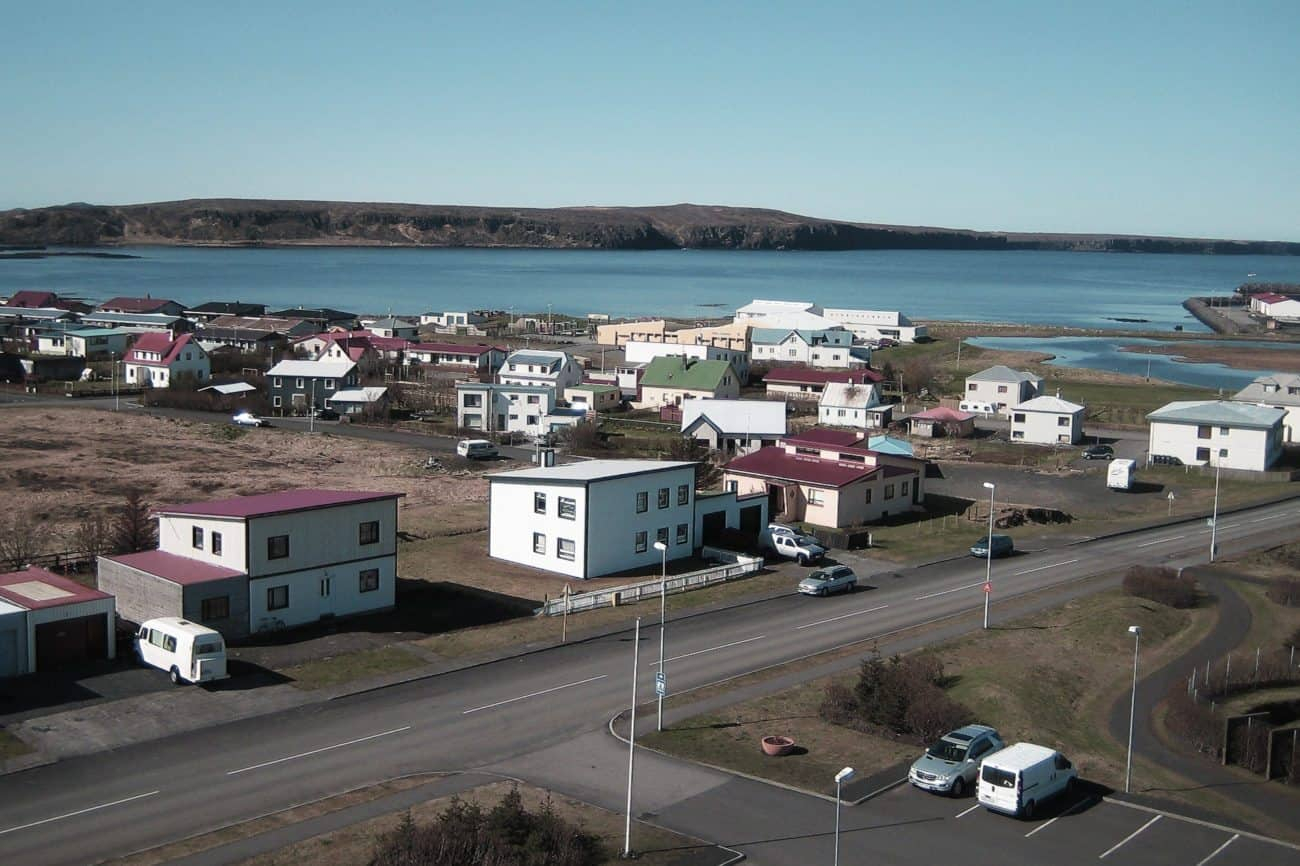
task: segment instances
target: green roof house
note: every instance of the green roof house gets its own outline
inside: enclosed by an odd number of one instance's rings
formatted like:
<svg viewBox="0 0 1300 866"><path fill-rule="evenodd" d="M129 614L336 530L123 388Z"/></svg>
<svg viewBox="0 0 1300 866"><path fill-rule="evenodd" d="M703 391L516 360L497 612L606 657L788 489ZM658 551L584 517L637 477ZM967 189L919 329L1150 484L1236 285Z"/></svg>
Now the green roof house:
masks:
<svg viewBox="0 0 1300 866"><path fill-rule="evenodd" d="M655 358L645 368L640 384L641 393L639 406L644 408L668 405L680 405L684 399L706 398L736 399L739 395L739 378L729 362L722 360L703 360L674 355Z"/></svg>

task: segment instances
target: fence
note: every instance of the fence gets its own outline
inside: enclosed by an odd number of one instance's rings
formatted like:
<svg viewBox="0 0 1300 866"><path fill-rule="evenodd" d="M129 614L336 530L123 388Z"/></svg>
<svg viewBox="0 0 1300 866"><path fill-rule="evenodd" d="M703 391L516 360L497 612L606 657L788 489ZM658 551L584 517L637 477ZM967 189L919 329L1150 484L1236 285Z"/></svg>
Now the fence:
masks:
<svg viewBox="0 0 1300 866"><path fill-rule="evenodd" d="M661 579L646 581L601 589L547 600L535 613L539 616L552 616L585 611L635 602L644 598L657 597L660 593ZM694 590L758 572L763 567L764 559L715 548L703 547L701 554L704 558L721 560L723 564L698 571L668 577L662 581L664 594L672 594Z"/></svg>

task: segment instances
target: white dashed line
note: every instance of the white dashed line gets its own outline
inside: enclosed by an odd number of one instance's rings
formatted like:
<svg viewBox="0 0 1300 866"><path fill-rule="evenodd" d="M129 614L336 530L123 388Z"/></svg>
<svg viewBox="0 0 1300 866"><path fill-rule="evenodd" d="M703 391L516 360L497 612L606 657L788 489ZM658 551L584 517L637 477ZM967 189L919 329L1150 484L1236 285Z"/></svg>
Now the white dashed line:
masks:
<svg viewBox="0 0 1300 866"><path fill-rule="evenodd" d="M956 818L960 818L979 808L980 808L980 804L976 803L955 816Z"/></svg>
<svg viewBox="0 0 1300 866"><path fill-rule="evenodd" d="M1013 573L1013 576L1023 575L1058 567L1071 564L1077 563L1079 559L1074 559L1068 561L1047 565Z"/></svg>
<svg viewBox="0 0 1300 866"><path fill-rule="evenodd" d="M1204 866L1211 860L1225 849L1234 841L1239 838L1239 834L1234 834L1217 848L1210 854L1202 860L1197 863L1196 866Z"/></svg>
<svg viewBox="0 0 1300 866"><path fill-rule="evenodd" d="M386 736L410 730L410 725L363 737L321 748L257 764L227 772L228 776L266 767L289 761L322 753Z"/></svg>
<svg viewBox="0 0 1300 866"><path fill-rule="evenodd" d="M795 630L800 630L865 614L885 609L889 605L882 605L877 607L851 613L814 622L795 627Z"/></svg>
<svg viewBox="0 0 1300 866"><path fill-rule="evenodd" d="M600 675L594 677L515 697L489 704L465 710L462 714L469 714L484 710L498 707L512 703L593 682L607 677L609 675Z"/></svg>
<svg viewBox="0 0 1300 866"><path fill-rule="evenodd" d="M665 659L665 663L679 660L740 645L765 638L766 634L752 637L717 646ZM657 662L651 665L657 668Z"/></svg>
<svg viewBox="0 0 1300 866"><path fill-rule="evenodd" d="M73 817L152 796L158 794L158 790L136 795L111 802L97 805L61 815L48 818L22 825L0 830L0 835L18 831Z"/></svg>
<svg viewBox="0 0 1300 866"><path fill-rule="evenodd" d="M1136 545L1139 548L1143 548L1149 546L1165 543L1186 538L1185 534L1168 538L1151 541Z"/></svg>
<svg viewBox="0 0 1300 866"><path fill-rule="evenodd" d="M1103 859L1133 839L1146 829L1161 819L1163 816L1158 814L1128 836L1099 856L1099 859Z"/></svg>
<svg viewBox="0 0 1300 866"><path fill-rule="evenodd" d="M976 582L958 587L929 594L914 598L913 600L925 600L968 589L981 586L985 583L981 580Z"/></svg>

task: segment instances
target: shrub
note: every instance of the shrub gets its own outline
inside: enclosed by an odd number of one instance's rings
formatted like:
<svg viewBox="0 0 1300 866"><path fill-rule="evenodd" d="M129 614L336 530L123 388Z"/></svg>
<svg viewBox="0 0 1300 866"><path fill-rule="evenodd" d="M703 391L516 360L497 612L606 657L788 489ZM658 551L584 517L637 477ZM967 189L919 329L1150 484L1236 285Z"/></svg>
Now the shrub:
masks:
<svg viewBox="0 0 1300 866"><path fill-rule="evenodd" d="M1220 723L1207 705L1198 701L1188 694L1185 683L1176 680L1171 686L1166 699L1167 712L1165 722L1171 736L1190 750L1215 756L1219 755L1221 728Z"/></svg>
<svg viewBox="0 0 1300 866"><path fill-rule="evenodd" d="M973 720L973 714L969 709L948 697L940 688L932 686L922 689L913 695L904 717L905 724L909 732L923 741L935 740L947 732L963 726Z"/></svg>
<svg viewBox="0 0 1300 866"><path fill-rule="evenodd" d="M1180 571L1167 567L1134 565L1128 571L1123 582L1123 589L1129 595L1145 598L1170 607L1183 609L1195 607L1198 601L1198 597L1195 581L1189 576L1183 576Z"/></svg>
<svg viewBox="0 0 1300 866"><path fill-rule="evenodd" d="M1300 648L1300 628L1297 628L1284 643L1284 647L1288 649L1293 648Z"/></svg>
<svg viewBox="0 0 1300 866"><path fill-rule="evenodd" d="M819 709L819 715L825 721L859 730L880 730L925 741L934 739L947 731L966 723L973 716L970 710L949 698L943 691L944 676L942 662L933 656L890 657L886 659L874 652L861 663L858 680L852 689L836 683L828 686Z"/></svg>
<svg viewBox="0 0 1300 866"><path fill-rule="evenodd" d="M1294 578L1284 578L1273 581L1265 593L1271 601L1284 606L1293 607L1300 607L1300 579Z"/></svg>

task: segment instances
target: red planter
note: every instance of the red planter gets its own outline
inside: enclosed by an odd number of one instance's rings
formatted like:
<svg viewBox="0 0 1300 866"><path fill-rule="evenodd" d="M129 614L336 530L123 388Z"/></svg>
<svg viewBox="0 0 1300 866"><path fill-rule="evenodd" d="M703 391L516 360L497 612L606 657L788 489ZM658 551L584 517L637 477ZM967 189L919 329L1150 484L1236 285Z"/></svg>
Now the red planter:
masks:
<svg viewBox="0 0 1300 866"><path fill-rule="evenodd" d="M773 756L783 756L789 754L793 749L795 744L792 738L784 736L764 736L761 741L762 750L766 755Z"/></svg>

